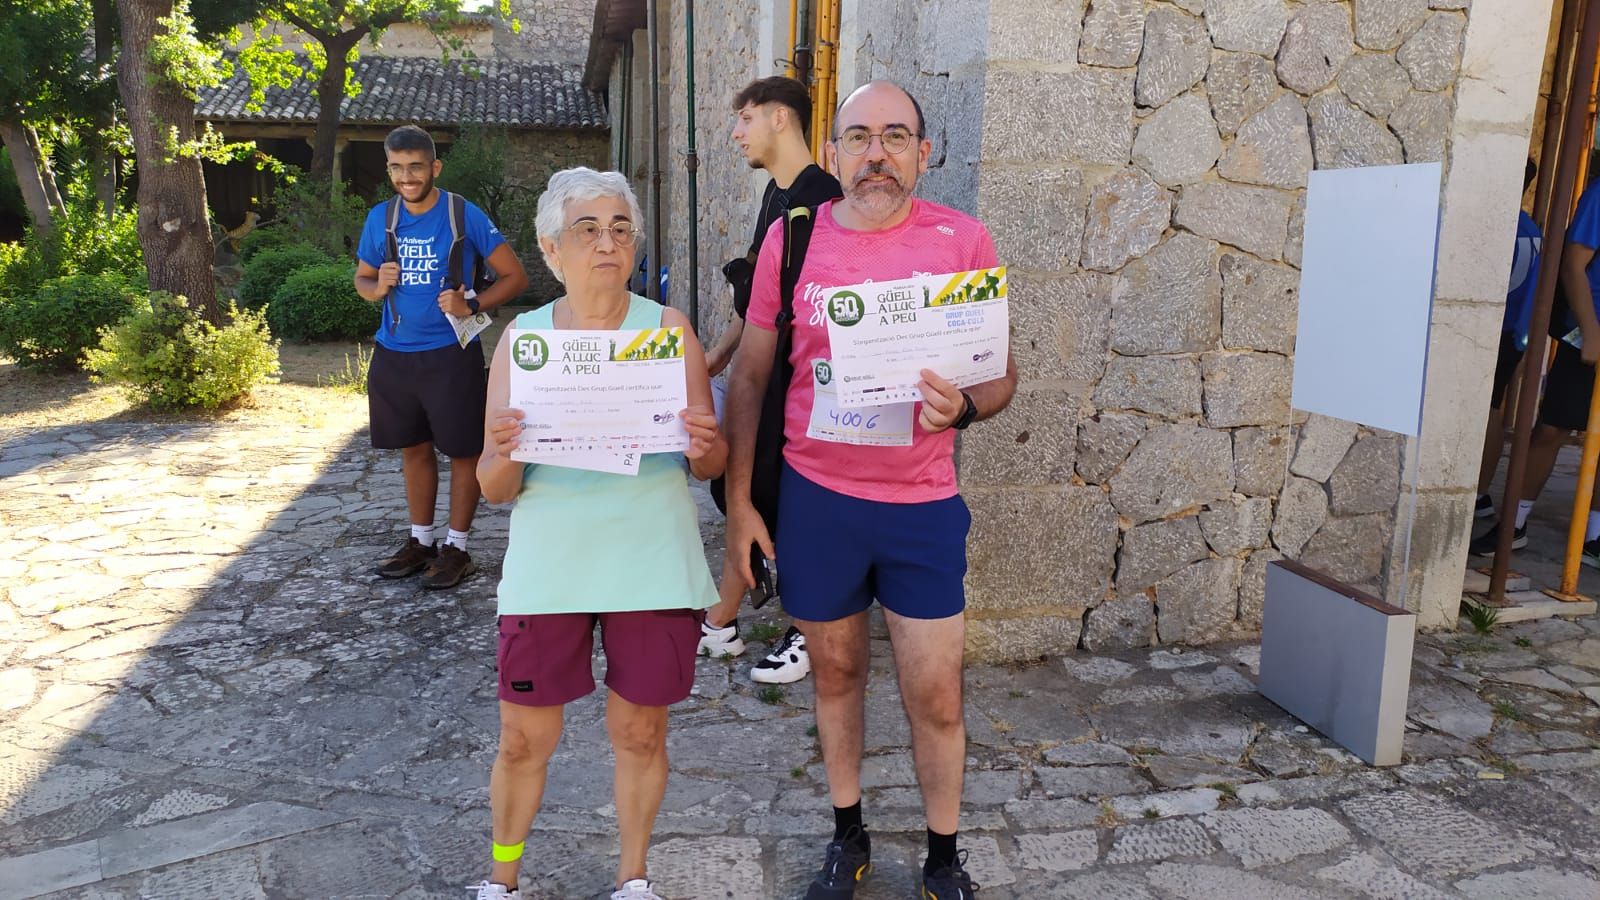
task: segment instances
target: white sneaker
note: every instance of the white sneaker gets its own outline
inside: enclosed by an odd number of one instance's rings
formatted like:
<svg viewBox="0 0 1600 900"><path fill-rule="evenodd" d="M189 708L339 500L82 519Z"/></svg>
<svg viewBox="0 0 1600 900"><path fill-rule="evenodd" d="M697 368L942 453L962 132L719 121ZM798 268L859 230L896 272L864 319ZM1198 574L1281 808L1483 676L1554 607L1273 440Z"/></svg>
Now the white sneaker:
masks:
<svg viewBox="0 0 1600 900"><path fill-rule="evenodd" d="M745 645L738 633L738 624L736 618L721 628L714 627L703 621L701 625L702 636L698 646L698 654L716 659L739 656L745 651Z"/></svg>
<svg viewBox="0 0 1600 900"><path fill-rule="evenodd" d="M473 900L522 900L522 895L518 889L508 889L503 885L485 880L476 885L471 885L464 888L470 892L474 892Z"/></svg>
<svg viewBox="0 0 1600 900"><path fill-rule="evenodd" d="M611 900L664 900L654 892L653 887L646 879L634 879L624 883L621 888L611 894Z"/></svg>
<svg viewBox="0 0 1600 900"><path fill-rule="evenodd" d="M804 637L795 627L791 626L780 641L768 655L752 668L751 677L753 681L766 684L786 684L801 680L810 673L811 667Z"/></svg>

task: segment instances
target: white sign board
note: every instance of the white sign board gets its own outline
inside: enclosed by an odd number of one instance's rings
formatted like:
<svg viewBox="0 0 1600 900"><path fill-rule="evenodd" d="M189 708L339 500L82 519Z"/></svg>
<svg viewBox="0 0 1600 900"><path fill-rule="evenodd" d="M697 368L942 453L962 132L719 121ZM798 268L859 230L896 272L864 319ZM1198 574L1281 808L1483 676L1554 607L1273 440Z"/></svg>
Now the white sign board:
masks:
<svg viewBox="0 0 1600 900"><path fill-rule="evenodd" d="M1297 409L1361 423L1379 429L1416 436L1420 428L1440 212L1441 164L1422 164L1315 171L1310 174L1307 194L1292 402Z"/></svg>

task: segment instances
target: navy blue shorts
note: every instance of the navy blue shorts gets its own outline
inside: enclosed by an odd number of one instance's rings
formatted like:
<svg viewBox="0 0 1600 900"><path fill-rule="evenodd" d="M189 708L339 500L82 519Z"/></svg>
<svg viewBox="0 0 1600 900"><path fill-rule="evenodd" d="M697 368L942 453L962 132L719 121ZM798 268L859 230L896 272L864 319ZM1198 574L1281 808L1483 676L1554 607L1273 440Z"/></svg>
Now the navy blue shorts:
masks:
<svg viewBox="0 0 1600 900"><path fill-rule="evenodd" d="M962 613L965 605L966 541L972 520L961 496L923 503L887 503L853 498L813 483L785 464L781 479L778 529L776 542L781 602L789 616L804 621L836 621L866 610L875 598L887 609L907 618L941 619Z"/></svg>

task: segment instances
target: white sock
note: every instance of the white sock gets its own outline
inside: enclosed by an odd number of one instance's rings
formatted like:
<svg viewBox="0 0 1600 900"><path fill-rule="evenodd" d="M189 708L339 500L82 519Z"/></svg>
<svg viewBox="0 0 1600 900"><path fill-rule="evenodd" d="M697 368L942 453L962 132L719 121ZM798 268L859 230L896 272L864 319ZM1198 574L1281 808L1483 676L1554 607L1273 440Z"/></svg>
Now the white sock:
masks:
<svg viewBox="0 0 1600 900"><path fill-rule="evenodd" d="M1585 542L1593 541L1600 536L1600 511L1591 511L1588 515Z"/></svg>
<svg viewBox="0 0 1600 900"><path fill-rule="evenodd" d="M433 525L420 525L412 524L411 529L411 535L421 544L425 546L433 546L435 542Z"/></svg>
<svg viewBox="0 0 1600 900"><path fill-rule="evenodd" d="M1515 527L1519 529L1525 527L1527 519L1534 506L1534 501L1530 500L1520 500L1518 503Z"/></svg>
<svg viewBox="0 0 1600 900"><path fill-rule="evenodd" d="M468 532L456 530L452 528L448 529L446 543L454 546L460 550L465 551Z"/></svg>

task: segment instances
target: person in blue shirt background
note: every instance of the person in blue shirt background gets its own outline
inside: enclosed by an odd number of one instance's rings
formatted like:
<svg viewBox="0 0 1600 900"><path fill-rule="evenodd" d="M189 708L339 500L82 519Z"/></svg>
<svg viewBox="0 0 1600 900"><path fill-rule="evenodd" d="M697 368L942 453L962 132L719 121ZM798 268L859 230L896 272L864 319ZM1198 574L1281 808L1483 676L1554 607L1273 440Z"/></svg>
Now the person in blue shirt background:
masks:
<svg viewBox="0 0 1600 900"><path fill-rule="evenodd" d="M391 130L384 143L389 179L401 200L392 261L387 226L388 201L370 211L360 238L355 286L361 297L384 305L368 376L370 432L374 449L400 449L411 533L397 554L378 562L377 575L397 579L424 572L423 586L434 589L453 587L476 569L465 546L480 494L475 467L482 448L487 382L483 350L476 336L463 348L446 313L461 319L502 305L519 295L529 283L523 265L492 222L472 202L464 203L464 248L461 270L468 282L482 259L497 277L480 295L468 296L468 285L448 284L447 260L452 241L448 197L434 186L442 167L429 133L412 124ZM448 537L442 547L436 547L433 522L439 482L435 449L451 459Z"/></svg>
<svg viewBox="0 0 1600 900"><path fill-rule="evenodd" d="M1539 226L1527 212L1519 209L1513 259L1491 396L1491 402L1481 464L1475 515L1481 518L1495 515L1496 510L1488 492L1504 448L1504 401L1513 376L1522 360L1528 340L1528 329L1536 290L1543 238ZM1525 171L1524 190L1536 179L1537 164L1530 157Z"/></svg>
<svg viewBox="0 0 1600 900"><path fill-rule="evenodd" d="M1600 261L1595 254L1600 245L1600 191L1593 180L1584 190L1570 224L1561 261L1560 301L1552 312L1550 337L1556 338L1554 357L1547 375L1536 428L1530 446L1527 475L1518 507L1513 548L1527 545L1526 519L1555 466L1558 454L1572 434L1586 429L1595 376L1595 363L1600 357ZM1600 490L1596 491L1586 525L1583 563L1600 568ZM1473 542L1471 552L1475 555L1493 555L1496 528Z"/></svg>

